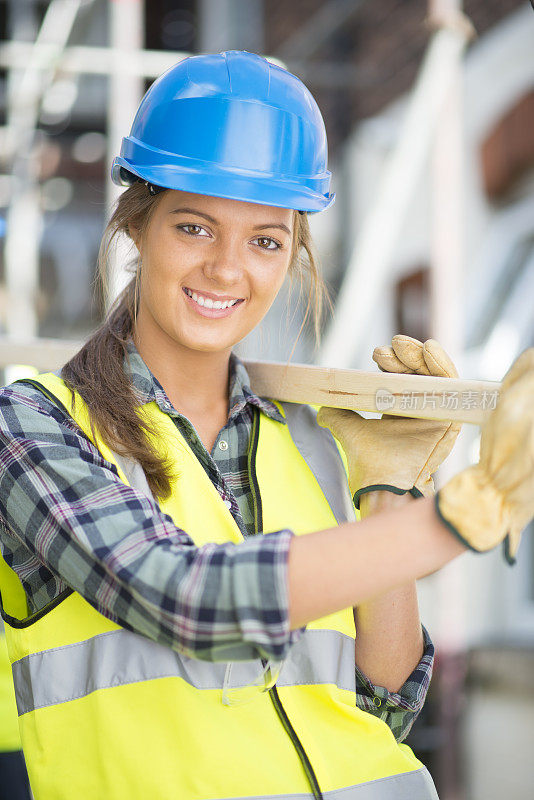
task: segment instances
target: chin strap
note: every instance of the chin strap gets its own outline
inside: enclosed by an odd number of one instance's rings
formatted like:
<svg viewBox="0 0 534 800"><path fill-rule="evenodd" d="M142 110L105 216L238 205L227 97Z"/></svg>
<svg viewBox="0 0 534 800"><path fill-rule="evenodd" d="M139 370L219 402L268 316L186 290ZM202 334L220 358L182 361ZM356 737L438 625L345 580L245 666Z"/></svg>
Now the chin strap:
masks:
<svg viewBox="0 0 534 800"><path fill-rule="evenodd" d="M166 190L166 187L163 187L155 185L147 181L140 179L140 182L147 186L147 187L149 191L150 195L154 196L160 193L161 192Z"/></svg>

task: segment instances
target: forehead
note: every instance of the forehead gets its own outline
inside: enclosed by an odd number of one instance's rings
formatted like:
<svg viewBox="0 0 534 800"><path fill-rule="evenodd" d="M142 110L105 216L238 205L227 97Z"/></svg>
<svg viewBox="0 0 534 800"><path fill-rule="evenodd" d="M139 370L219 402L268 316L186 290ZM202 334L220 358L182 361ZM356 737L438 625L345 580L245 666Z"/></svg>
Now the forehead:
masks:
<svg viewBox="0 0 534 800"><path fill-rule="evenodd" d="M173 190L168 190L163 195L158 208L159 213L167 215L182 208L208 215L218 222L239 222L256 225L279 224L284 224L291 228L291 222L294 215L294 210L230 199Z"/></svg>

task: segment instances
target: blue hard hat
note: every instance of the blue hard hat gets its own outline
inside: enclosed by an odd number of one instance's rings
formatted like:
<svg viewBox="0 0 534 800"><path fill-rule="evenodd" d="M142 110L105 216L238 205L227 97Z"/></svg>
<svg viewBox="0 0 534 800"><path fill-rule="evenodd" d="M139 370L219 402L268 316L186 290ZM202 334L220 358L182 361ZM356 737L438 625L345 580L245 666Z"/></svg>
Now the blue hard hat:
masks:
<svg viewBox="0 0 534 800"><path fill-rule="evenodd" d="M128 185L140 179L156 186L310 212L323 210L333 203L334 195L329 193L331 173L327 169L327 142L323 119L313 96L296 76L261 57L244 51L230 51L217 54L189 57L176 64L157 79L145 94L134 119L130 135L122 140L121 154L112 163L112 180L119 185Z"/></svg>

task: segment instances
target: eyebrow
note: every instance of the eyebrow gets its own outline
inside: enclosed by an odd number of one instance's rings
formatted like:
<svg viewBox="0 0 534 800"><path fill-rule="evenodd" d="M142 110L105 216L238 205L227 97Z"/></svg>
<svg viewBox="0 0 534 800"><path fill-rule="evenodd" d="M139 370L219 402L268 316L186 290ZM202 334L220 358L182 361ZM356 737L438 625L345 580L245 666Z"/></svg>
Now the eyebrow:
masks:
<svg viewBox="0 0 534 800"><path fill-rule="evenodd" d="M184 213L193 214L202 217L213 224L217 224L217 222L214 218L207 214L192 208L185 207L181 207L173 210L168 213L173 214L177 214Z"/></svg>
<svg viewBox="0 0 534 800"><path fill-rule="evenodd" d="M181 207L168 212L171 214L181 214L179 213L193 214L202 217L212 224L217 225L218 223L216 219L209 215L196 209L185 207ZM284 223L268 223L262 225L254 226L256 230L279 229L285 232L290 236L292 235L291 231Z"/></svg>
<svg viewBox="0 0 534 800"><path fill-rule="evenodd" d="M279 229L285 232L290 236L292 235L290 230L285 224L279 223L269 223L260 226L256 226L256 230L263 230L270 229L274 228Z"/></svg>

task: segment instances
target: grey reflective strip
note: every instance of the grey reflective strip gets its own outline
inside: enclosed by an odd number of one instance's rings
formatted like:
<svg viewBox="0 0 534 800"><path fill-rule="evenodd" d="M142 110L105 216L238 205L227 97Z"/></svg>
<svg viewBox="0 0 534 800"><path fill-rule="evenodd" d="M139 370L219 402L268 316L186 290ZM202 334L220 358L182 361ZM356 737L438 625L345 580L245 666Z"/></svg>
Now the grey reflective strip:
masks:
<svg viewBox="0 0 534 800"><path fill-rule="evenodd" d="M289 655L283 664L279 677L276 682L278 686L287 686L303 684L321 684L326 683L335 684L338 688L347 690L355 693L355 640L339 632L331 630L317 630L311 629L306 631L296 644L291 649Z"/></svg>
<svg viewBox="0 0 534 800"><path fill-rule="evenodd" d="M332 433L327 429L318 426L316 420L317 412L308 405L282 402L287 424L292 438L298 449L316 478L333 512L338 524L349 521L354 521L356 517L343 463Z"/></svg>
<svg viewBox="0 0 534 800"><path fill-rule="evenodd" d="M426 768L388 777L332 791L322 791L323 799L328 800L439 800L438 796L431 777ZM310 800L310 793L302 794L292 794L276 795L276 800ZM272 795L252 796L236 798L232 800L275 800Z"/></svg>
<svg viewBox="0 0 534 800"><path fill-rule="evenodd" d="M227 666L225 662L214 663L183 657L168 648L125 630L121 629L98 635L82 642L29 655L12 664L18 714L80 698L100 689L166 677L179 677L198 689L222 689ZM354 640L336 631L322 630L307 631L295 645L283 665L277 682L279 686L306 684L331 683L355 693ZM231 687L247 686L261 675L263 668L260 660L233 663Z"/></svg>

